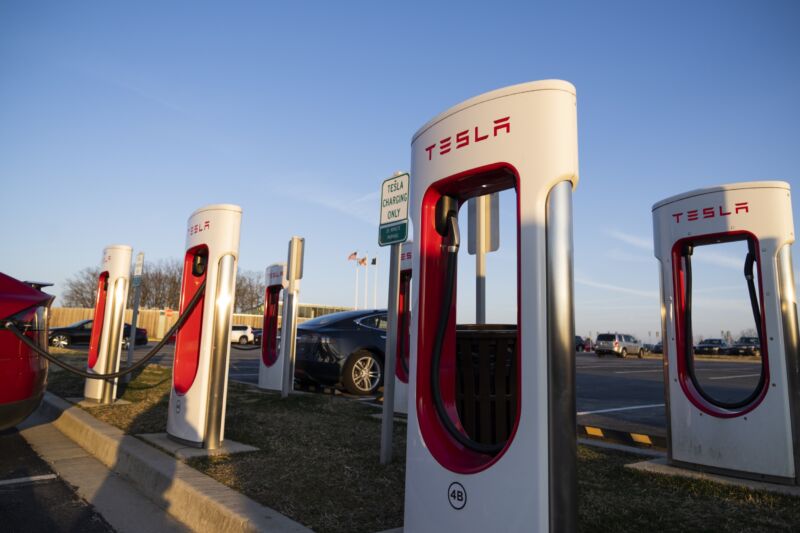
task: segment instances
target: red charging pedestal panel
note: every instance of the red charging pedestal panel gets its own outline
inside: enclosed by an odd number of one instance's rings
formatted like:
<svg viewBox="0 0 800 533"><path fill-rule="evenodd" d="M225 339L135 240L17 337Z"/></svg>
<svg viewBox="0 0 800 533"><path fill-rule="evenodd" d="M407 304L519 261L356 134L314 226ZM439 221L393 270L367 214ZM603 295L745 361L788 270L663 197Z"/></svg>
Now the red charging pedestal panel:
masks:
<svg viewBox="0 0 800 533"><path fill-rule="evenodd" d="M103 329L108 287L108 280L109 274L107 271L100 274L98 281L98 287L96 293L96 302L88 355L88 366L93 369L96 364L98 359L100 345L100 341Z"/></svg>
<svg viewBox="0 0 800 533"><path fill-rule="evenodd" d="M177 334L174 359L173 380L175 391L179 394L185 394L191 387L194 382L197 372L199 363L200 339L202 328L203 311L205 296L202 296ZM208 256L208 248L203 244L187 251L184 262L183 281L179 315L183 314L187 306L206 277L207 267L199 274L192 273L195 256L200 255Z"/></svg>

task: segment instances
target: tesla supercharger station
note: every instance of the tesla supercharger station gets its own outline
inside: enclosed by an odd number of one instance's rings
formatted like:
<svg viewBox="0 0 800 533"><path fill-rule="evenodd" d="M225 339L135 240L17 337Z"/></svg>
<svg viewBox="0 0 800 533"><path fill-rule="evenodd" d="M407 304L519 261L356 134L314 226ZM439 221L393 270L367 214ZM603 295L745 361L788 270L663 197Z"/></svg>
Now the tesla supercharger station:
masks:
<svg viewBox="0 0 800 533"><path fill-rule="evenodd" d="M280 354L277 338L279 313L281 308L280 303L281 292L288 287L285 263L278 263L268 266L265 273L266 288L265 292L262 339L261 343L261 361L259 369L259 388L280 391L282 386L284 359Z"/></svg>
<svg viewBox="0 0 800 533"><path fill-rule="evenodd" d="M797 464L800 459L800 385L798 381L798 330L795 289L790 247L794 240L790 186L783 182L749 182L697 190L669 198L653 206L655 254L660 262L665 388L667 399L669 458L672 463L702 470L793 484L798 484ZM740 241L747 254L742 258L743 287L746 283L760 347L762 365L757 385L748 397L733 402L722 401L705 389L694 369L692 347L692 256L699 248Z"/></svg>
<svg viewBox="0 0 800 533"><path fill-rule="evenodd" d="M110 245L104 249L97 285L95 309L88 354L87 368L90 373L105 374L119 372L124 324L124 314L126 306L131 265L132 247L125 245ZM116 397L118 379L90 379L85 380L84 395L87 400L107 404L113 403Z"/></svg>
<svg viewBox="0 0 800 533"><path fill-rule="evenodd" d="M203 295L177 334L173 367L173 384L170 396L167 426L167 434L172 439L191 446L216 450L224 439L224 425L230 345L230 335L235 288L242 209L238 205L216 204L198 209L189 217L183 268L179 316L183 314L192 298L205 282Z"/></svg>
<svg viewBox="0 0 800 533"><path fill-rule="evenodd" d="M408 413L408 394L410 341L411 293L413 242L407 241L401 245L400 260L400 278L397 301L398 305L396 368L396 378L394 392L394 412Z"/></svg>
<svg viewBox="0 0 800 533"><path fill-rule="evenodd" d="M576 531L576 435L573 332L571 194L578 181L577 125L575 88L565 81L551 80L522 84L490 92L457 105L426 123L412 139L412 222L416 232L413 251L413 292L404 530L408 531ZM516 274L517 325L510 327L495 325L456 325L455 271L460 239L457 211L469 198L508 189L515 191L517 243Z"/></svg>

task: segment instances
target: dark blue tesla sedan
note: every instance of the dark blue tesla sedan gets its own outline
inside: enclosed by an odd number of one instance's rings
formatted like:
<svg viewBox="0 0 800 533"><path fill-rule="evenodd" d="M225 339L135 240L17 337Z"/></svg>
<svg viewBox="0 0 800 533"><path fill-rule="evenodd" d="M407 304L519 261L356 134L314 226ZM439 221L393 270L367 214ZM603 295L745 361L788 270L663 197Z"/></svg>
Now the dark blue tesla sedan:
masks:
<svg viewBox="0 0 800 533"><path fill-rule="evenodd" d="M387 311L374 309L339 312L321 316L298 325L297 330L296 349L295 378L302 383L313 383L330 386L341 386L351 394L360 395L374 395L383 382L384 354L386 339Z"/></svg>

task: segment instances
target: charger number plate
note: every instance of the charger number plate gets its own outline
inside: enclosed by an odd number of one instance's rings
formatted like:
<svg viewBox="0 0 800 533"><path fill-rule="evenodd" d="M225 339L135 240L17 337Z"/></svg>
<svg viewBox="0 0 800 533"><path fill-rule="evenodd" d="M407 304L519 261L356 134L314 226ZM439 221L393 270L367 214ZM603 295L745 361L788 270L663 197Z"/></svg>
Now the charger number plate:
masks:
<svg viewBox="0 0 800 533"><path fill-rule="evenodd" d="M459 482L452 482L448 488L448 500L451 506L452 507L457 510L461 510L465 507L467 500L467 494L465 488Z"/></svg>

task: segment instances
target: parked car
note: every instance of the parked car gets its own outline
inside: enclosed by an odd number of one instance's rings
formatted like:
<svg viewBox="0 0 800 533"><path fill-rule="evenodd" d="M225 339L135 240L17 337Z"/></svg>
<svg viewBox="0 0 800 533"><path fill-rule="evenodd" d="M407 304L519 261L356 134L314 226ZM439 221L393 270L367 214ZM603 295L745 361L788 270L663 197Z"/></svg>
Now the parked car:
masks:
<svg viewBox="0 0 800 533"><path fill-rule="evenodd" d="M253 343L255 337L251 326L245 325L232 325L231 329L230 342L233 343L237 343L243 345Z"/></svg>
<svg viewBox="0 0 800 533"><path fill-rule="evenodd" d="M654 345L649 343L644 343L643 342L642 347L645 353L652 353Z"/></svg>
<svg viewBox="0 0 800 533"><path fill-rule="evenodd" d="M725 351L726 354L731 355L753 355L757 357L761 355L761 345L758 337L740 337L736 342Z"/></svg>
<svg viewBox="0 0 800 533"><path fill-rule="evenodd" d="M253 338L253 344L260 344L262 336L263 328L252 328Z"/></svg>
<svg viewBox="0 0 800 533"><path fill-rule="evenodd" d="M387 315L386 310L360 310L334 313L318 317L298 325L297 331L295 377L298 381L307 383L311 382L331 386L341 386L354 395L373 395L383 382Z"/></svg>
<svg viewBox="0 0 800 533"><path fill-rule="evenodd" d="M583 352L585 349L585 340L581 337L576 335L575 338L575 351L578 352Z"/></svg>
<svg viewBox="0 0 800 533"><path fill-rule="evenodd" d="M712 355L725 354L729 347L723 339L705 339L695 346L694 349L695 354L701 354Z"/></svg>
<svg viewBox="0 0 800 533"><path fill-rule="evenodd" d="M93 319L85 319L63 327L50 328L48 337L50 345L63 348L77 344L88 344L90 340L92 327L93 323ZM148 340L147 330L142 328L137 327L135 337L135 345L140 345L147 344ZM123 336L122 343L123 347L128 347L131 325L126 323L123 329Z"/></svg>
<svg viewBox="0 0 800 533"><path fill-rule="evenodd" d="M663 352L663 347L662 342L657 342L659 343L654 344L652 349L652 353L657 354L662 354Z"/></svg>
<svg viewBox="0 0 800 533"><path fill-rule="evenodd" d="M595 343L595 353L600 357L606 354L613 354L624 359L628 354L635 355L641 358L644 352L641 342L631 335L614 333L608 333L606 334L599 334Z"/></svg>

